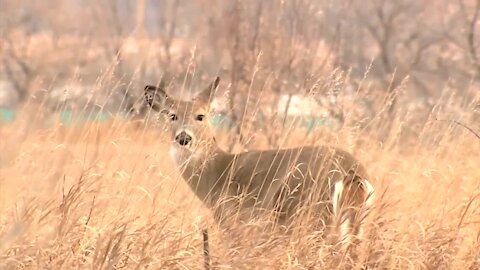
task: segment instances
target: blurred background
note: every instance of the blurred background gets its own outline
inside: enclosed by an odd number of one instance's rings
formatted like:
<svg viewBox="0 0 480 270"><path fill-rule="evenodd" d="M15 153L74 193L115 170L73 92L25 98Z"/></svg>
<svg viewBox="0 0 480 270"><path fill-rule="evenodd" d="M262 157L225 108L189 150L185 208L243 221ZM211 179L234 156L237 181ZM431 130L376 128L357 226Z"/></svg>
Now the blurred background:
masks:
<svg viewBox="0 0 480 270"><path fill-rule="evenodd" d="M345 0L195 0L0 0L0 269L148 268L163 269L203 269L201 229L209 227L214 268L247 269L407 269L480 269L480 159L480 0ZM213 104L214 112L210 120L222 149L233 152L311 145L329 144L349 151L367 167L376 191L376 202L358 260L331 251L329 244L312 234L295 234L291 237L253 233L260 223L240 224L229 231L229 238L210 221L210 213L192 193L169 156L169 142L163 131L162 120L156 122L143 102L144 85L165 82L171 94L194 94L210 84L217 75L222 79ZM159 122L160 129L151 128Z"/></svg>
<svg viewBox="0 0 480 270"><path fill-rule="evenodd" d="M358 125L371 126L371 121L383 110L388 123L397 115L404 120L407 113L421 127L435 105L448 107L445 117L478 127L480 104L479 95L480 49L479 0L447 1L381 0L363 1L297 0L289 1L267 0L202 0L194 1L172 0L38 0L22 1L0 0L0 114L2 123L12 122L26 102L41 104L49 116L54 115L66 126L90 120L105 121L112 117L134 117L142 114L141 92L145 83L156 84L162 79L174 83L170 90L185 89L196 92L218 74L222 80L216 108L218 113L212 121L214 125L248 135L251 126L276 123L270 130L281 130L294 117L300 125L311 131L317 126L339 128L348 119ZM387 131L391 128L380 123Z"/></svg>

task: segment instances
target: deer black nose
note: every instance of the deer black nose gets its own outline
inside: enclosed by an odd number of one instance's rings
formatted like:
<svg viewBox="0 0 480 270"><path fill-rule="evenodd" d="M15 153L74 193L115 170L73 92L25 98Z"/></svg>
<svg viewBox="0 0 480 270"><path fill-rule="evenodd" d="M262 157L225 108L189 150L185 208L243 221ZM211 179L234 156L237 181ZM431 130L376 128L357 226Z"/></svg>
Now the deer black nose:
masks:
<svg viewBox="0 0 480 270"><path fill-rule="evenodd" d="M184 131L182 131L175 137L175 141L179 143L180 145L185 146L189 144L193 138Z"/></svg>

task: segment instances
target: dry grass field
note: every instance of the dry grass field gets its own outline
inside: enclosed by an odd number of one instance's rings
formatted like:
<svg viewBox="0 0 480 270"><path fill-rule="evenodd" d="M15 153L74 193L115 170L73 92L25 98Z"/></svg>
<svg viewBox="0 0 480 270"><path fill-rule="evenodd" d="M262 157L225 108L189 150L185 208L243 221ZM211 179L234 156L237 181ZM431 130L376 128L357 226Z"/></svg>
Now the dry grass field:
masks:
<svg viewBox="0 0 480 270"><path fill-rule="evenodd" d="M329 0L103 0L0 0L0 269L204 269L202 230L208 227L211 269L480 269L480 56L480 0L370 0L333 1ZM210 82L214 76L221 76L218 97L224 94L223 110L237 125L219 132L222 149L233 152L278 147L326 144L342 148L354 154L367 168L376 191L374 207L367 221L365 237L351 254L341 252L306 220L288 234L263 230L265 221L257 220L223 229L216 226L210 213L195 196L169 157L169 142L163 126L145 118L138 101L145 84L158 84L161 78L177 82L176 87L197 91L197 81ZM307 96L336 124L323 123L308 133L305 128L296 128L286 120L289 110L276 107L278 102ZM63 112L77 112L83 110L105 112L105 120L68 125L58 116ZM4 121L4 112L15 113L14 121ZM254 114L263 117L261 125L251 120ZM297 109L319 113L314 108Z"/></svg>
<svg viewBox="0 0 480 270"><path fill-rule="evenodd" d="M168 142L161 129L154 125L116 119L103 123L92 122L81 127L66 128L59 125L47 128L37 127L39 112L26 110L15 123L1 127L0 210L0 269L144 269L203 269L202 229L209 226L211 265L216 269L358 269L365 267L376 269L480 269L480 156L480 141L474 134L455 124L435 120L433 116L421 127L419 135L401 143L396 138L406 121L392 120L391 131L383 144L371 138L373 133L364 134L352 128L346 128L331 134L320 132L307 136L291 135L283 146L326 143L339 146L353 152L369 169L376 191L377 201L368 222L367 236L357 249L357 258L353 260L344 254L336 252L314 232L297 228L289 235L261 231L261 220L231 228L228 235L215 226L209 214L182 180L169 157ZM267 148L260 139L257 148Z"/></svg>

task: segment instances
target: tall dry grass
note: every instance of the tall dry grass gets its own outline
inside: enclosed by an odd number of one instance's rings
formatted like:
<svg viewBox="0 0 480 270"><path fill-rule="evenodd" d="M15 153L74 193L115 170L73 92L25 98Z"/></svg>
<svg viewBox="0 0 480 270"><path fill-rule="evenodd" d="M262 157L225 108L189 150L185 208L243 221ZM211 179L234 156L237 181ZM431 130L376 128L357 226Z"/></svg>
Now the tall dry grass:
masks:
<svg viewBox="0 0 480 270"><path fill-rule="evenodd" d="M476 38L480 6L479 1L346 1L333 4L329 1L255 1L251 0L217 1L116 1L62 1L56 0L0 1L0 79L14 84L4 92L16 94L9 106L25 106L13 124L0 126L0 269L139 268L168 269L203 269L201 229L209 227L212 265L217 268L250 269L280 268L305 269L355 268L396 269L479 269L480 224L479 213L480 140L471 132L451 120L459 121L480 133L479 59ZM219 73L230 85L229 108L242 125L243 142L251 149L326 144L338 146L352 152L367 166L376 189L377 202L368 223L367 236L358 248L356 260L337 252L314 231L300 228L289 236L261 231L262 222L254 221L224 231L214 226L209 213L193 195L168 156L168 143L161 126L116 116L107 123L88 123L82 126L66 127L57 122L45 127L51 110L91 106L115 113L117 108L132 105L126 95L139 95L142 83L158 83L158 77L182 73L189 64L195 67L196 76ZM250 117L271 104L263 105L262 96L302 93L314 83L321 84L320 93L347 91L347 84L358 82L359 92L339 99L345 122L339 130L320 129L309 135L277 119L263 128L248 122ZM243 146L233 145L228 135L222 135L222 147L240 152ZM360 90L369 85L364 74L381 89L378 93Z"/></svg>
<svg viewBox="0 0 480 270"><path fill-rule="evenodd" d="M358 248L356 259L339 252L319 237L319 232L298 229L288 236L273 232L262 232L261 221L238 225L226 232L215 226L208 212L185 184L168 155L168 141L162 129L151 123L130 121L114 118L107 123L92 122L78 127L66 128L59 124L46 128L42 127L41 107L28 103L17 121L0 129L0 269L67 269L71 268L116 269L203 269L202 228L209 227L211 262L216 269L322 269L367 267L377 269L480 269L480 157L480 141L469 131L451 122L438 120L469 115L468 106L461 108L453 97L448 97L448 106L438 103L422 122L410 109L400 106L395 115L381 109L363 128L352 124L336 131L318 130L313 134L307 135L292 127L280 139L282 147L310 144L332 144L353 152L368 168L376 189L375 207L368 221L366 236ZM253 148L267 148L269 134L259 133ZM345 111L354 111L352 106Z"/></svg>

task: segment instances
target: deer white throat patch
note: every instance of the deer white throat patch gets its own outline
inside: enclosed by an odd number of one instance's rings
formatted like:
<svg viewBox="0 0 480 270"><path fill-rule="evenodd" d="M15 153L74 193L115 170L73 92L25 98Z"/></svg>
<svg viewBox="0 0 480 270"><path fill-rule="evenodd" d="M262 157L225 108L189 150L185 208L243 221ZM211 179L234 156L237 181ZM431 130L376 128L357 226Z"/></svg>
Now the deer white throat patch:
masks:
<svg viewBox="0 0 480 270"><path fill-rule="evenodd" d="M202 156L202 154L198 151L200 150L193 150L189 148L181 146L175 145L175 144L170 147L169 152L169 153L171 157L175 162L178 166L186 165L187 163L194 162L201 160Z"/></svg>

